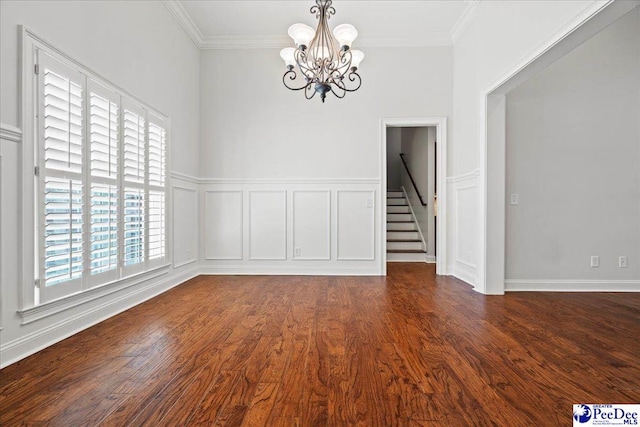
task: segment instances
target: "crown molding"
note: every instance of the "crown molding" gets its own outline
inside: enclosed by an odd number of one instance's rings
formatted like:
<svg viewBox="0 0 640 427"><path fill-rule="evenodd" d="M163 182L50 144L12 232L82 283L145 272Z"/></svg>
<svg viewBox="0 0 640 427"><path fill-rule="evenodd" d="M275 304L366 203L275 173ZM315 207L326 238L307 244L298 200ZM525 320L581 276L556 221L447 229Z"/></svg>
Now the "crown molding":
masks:
<svg viewBox="0 0 640 427"><path fill-rule="evenodd" d="M459 18L454 25L452 29L450 34L451 38L450 43L456 44L462 36L468 29L475 19L477 15L477 11L480 1L481 0L469 0L466 7Z"/></svg>
<svg viewBox="0 0 640 427"><path fill-rule="evenodd" d="M204 38L200 30L181 4L176 0L161 0L186 33L191 39L197 48L201 49L202 47Z"/></svg>

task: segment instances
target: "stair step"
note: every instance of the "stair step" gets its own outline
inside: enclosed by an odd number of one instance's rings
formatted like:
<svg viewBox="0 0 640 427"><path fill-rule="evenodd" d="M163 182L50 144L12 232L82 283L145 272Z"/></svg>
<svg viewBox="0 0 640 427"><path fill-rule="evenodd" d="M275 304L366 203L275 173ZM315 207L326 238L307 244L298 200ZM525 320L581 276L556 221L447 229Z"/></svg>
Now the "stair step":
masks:
<svg viewBox="0 0 640 427"><path fill-rule="evenodd" d="M412 231L417 230L416 226L414 222L388 222L387 225L387 231Z"/></svg>
<svg viewBox="0 0 640 427"><path fill-rule="evenodd" d="M408 250L400 249L389 249L388 248L387 253L422 253L426 254L426 251L423 249Z"/></svg>
<svg viewBox="0 0 640 427"><path fill-rule="evenodd" d="M410 209L409 206L405 205L406 206L387 206L387 214L398 213L410 213Z"/></svg>
<svg viewBox="0 0 640 427"><path fill-rule="evenodd" d="M410 231L406 230L408 231L387 231L387 239L402 239L415 240L419 239L419 236L417 231Z"/></svg>
<svg viewBox="0 0 640 427"><path fill-rule="evenodd" d="M416 250L424 250L424 246L421 240L389 240L387 242L387 251L393 250L397 250L406 252L410 252Z"/></svg>
<svg viewBox="0 0 640 427"><path fill-rule="evenodd" d="M419 253L397 252L387 252L387 262L425 262L427 261L426 257L426 253Z"/></svg>
<svg viewBox="0 0 640 427"><path fill-rule="evenodd" d="M407 206L406 201L404 197L400 198L387 198L387 205L390 206Z"/></svg>
<svg viewBox="0 0 640 427"><path fill-rule="evenodd" d="M395 197L403 197L404 195L404 193L400 190L388 190L387 192L387 196L388 198Z"/></svg>
<svg viewBox="0 0 640 427"><path fill-rule="evenodd" d="M403 222L407 221L412 222L413 219L411 214L409 213L390 213L392 214L387 214L387 221L390 222L398 222L402 221Z"/></svg>

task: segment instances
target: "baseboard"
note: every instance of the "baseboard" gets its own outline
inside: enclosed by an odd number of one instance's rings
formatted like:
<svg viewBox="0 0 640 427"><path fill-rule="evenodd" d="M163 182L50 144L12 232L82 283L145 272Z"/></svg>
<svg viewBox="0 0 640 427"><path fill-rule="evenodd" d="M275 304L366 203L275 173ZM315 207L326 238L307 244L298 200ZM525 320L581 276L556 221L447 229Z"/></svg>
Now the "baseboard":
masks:
<svg viewBox="0 0 640 427"><path fill-rule="evenodd" d="M475 288L477 281L477 277L476 275L459 268L453 268L448 271L449 274L466 283L474 287Z"/></svg>
<svg viewBox="0 0 640 427"><path fill-rule="evenodd" d="M365 267L343 267L333 266L329 267L287 266L281 266L273 267L262 265L223 265L218 266L200 266L200 274L207 275L276 275L323 276L380 276L379 266Z"/></svg>
<svg viewBox="0 0 640 427"><path fill-rule="evenodd" d="M196 267L170 276L158 281L153 281L145 286L136 287L120 297L110 300L98 306L69 317L63 321L49 325L9 342L0 345L0 368L5 367L84 330L150 299L198 275L199 271Z"/></svg>
<svg viewBox="0 0 640 427"><path fill-rule="evenodd" d="M505 281L505 291L510 292L538 291L551 292L640 292L640 280L566 280L510 279Z"/></svg>
<svg viewBox="0 0 640 427"><path fill-rule="evenodd" d="M436 262L436 257L432 255L427 255L426 258L426 263L433 264L437 263Z"/></svg>

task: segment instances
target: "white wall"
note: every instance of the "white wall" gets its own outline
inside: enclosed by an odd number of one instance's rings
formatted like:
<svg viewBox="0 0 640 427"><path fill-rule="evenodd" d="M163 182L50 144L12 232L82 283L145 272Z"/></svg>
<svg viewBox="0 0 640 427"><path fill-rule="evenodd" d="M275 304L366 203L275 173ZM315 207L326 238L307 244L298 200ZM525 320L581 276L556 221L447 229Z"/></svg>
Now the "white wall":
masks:
<svg viewBox="0 0 640 427"><path fill-rule="evenodd" d="M601 286L617 286L616 281L636 279L640 286L640 7L625 16L507 95L506 113L507 171L507 194L519 193L518 206L507 205L506 250L506 278L517 281L516 286L524 286L524 282L547 281L545 288L564 287L557 280L597 280L603 282ZM618 268L618 258L621 254L628 256L629 268ZM590 268L590 255L600 255L600 268Z"/></svg>
<svg viewBox="0 0 640 427"><path fill-rule="evenodd" d="M21 126L19 103L18 25L23 25L81 63L169 116L171 120L170 165L172 172L198 176L199 116L199 51L161 2L132 1L124 2L102 1L80 2L46 1L1 1L0 7L0 90L2 94L0 115L2 167L0 174L0 229L1 301L0 363L4 365L167 289L194 274L198 255L198 212L197 181L174 177L170 194L175 203L168 208L173 220L168 229L171 237L169 250L180 269L171 268L163 276L125 288L118 286L108 288L115 292L107 295L105 290L91 291L96 298L91 301L76 299L77 304L73 307L44 318L27 321L19 315L21 283L19 277L21 262L19 247L21 236L19 226L22 215L20 201L21 151L34 141L19 141L20 132L10 130ZM28 215L24 221L30 225Z"/></svg>
<svg viewBox="0 0 640 427"><path fill-rule="evenodd" d="M339 100L329 94L324 105L319 99L305 100L303 93L287 90L280 81L285 68L276 49L203 51L201 58L201 132L202 136L201 159L204 204L203 221L205 235L213 236L228 227L237 231L224 235L227 240L215 242L213 238L205 239L202 250L204 267L207 272L251 273L272 272L277 273L378 274L382 272L381 219L374 213L385 195L386 183L381 183L380 122L385 117L434 117L450 115L452 95L452 53L449 47L431 48L365 48L366 58L360 70L363 80L362 89ZM283 215L286 225L274 239L286 242L284 260L279 243L269 254L271 261L252 259L251 250L255 244L251 225L253 216L280 220ZM305 260L305 252L326 254L326 234L321 231L329 229L329 259ZM212 201L226 190L237 195L221 207ZM254 192L272 192L259 204L251 203ZM217 250L228 245L239 249L233 254L219 254ZM316 196L301 197L298 192L315 192ZM414 70L420 70L420 79L412 79ZM329 207L322 204L328 196ZM299 246L301 255L295 255Z"/></svg>
<svg viewBox="0 0 640 427"><path fill-rule="evenodd" d="M387 161L387 189L401 189L401 177L403 169L402 163L399 155L401 152L401 128L391 127L386 129L387 135L387 145L386 149Z"/></svg>
<svg viewBox="0 0 640 427"><path fill-rule="evenodd" d="M434 212L435 170L435 152L434 152L436 127L403 127L401 131L401 146L402 152L423 200L428 206L422 205L408 175L403 166L402 185L409 197L409 201L419 227L426 244L427 255L431 260L435 255Z"/></svg>
<svg viewBox="0 0 640 427"><path fill-rule="evenodd" d="M488 289L484 282L483 259L479 258L482 246L483 208L482 180L478 173L482 167L484 132L484 93L498 82L512 69L535 52L556 34L573 21L592 5L594 1L573 1L480 1L476 7L473 20L466 31L454 46L454 86L453 97L454 105L451 148L448 156L450 176L448 180L449 191L448 220L449 227L447 259L452 260L449 269L451 273L476 286L477 290L484 292Z"/></svg>

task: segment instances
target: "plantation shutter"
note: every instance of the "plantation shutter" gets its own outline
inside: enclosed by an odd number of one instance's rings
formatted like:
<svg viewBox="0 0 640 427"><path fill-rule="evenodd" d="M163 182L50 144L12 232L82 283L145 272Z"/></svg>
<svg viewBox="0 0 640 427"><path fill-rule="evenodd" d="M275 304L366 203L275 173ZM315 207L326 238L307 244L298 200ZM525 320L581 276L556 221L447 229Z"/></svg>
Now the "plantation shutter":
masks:
<svg viewBox="0 0 640 427"><path fill-rule="evenodd" d="M166 125L164 120L150 113L149 112L148 139L148 165L149 211L149 229L148 233L149 239L148 245L149 249L148 255L151 264L159 264L164 262L166 254L166 201L165 192L166 156Z"/></svg>
<svg viewBox="0 0 640 427"><path fill-rule="evenodd" d="M40 169L39 178L39 195L42 212L40 226L40 246L43 256L40 266L39 278L41 286L40 297L42 303L82 289L84 242L83 236L85 187L83 183L84 137L84 97L86 77L43 52L38 50L38 62L40 70L38 77L39 126L38 133L40 141L39 158Z"/></svg>
<svg viewBox="0 0 640 427"><path fill-rule="evenodd" d="M89 118L90 136L90 183L91 187L90 208L90 232L91 236L90 249L90 268L92 285L117 278L119 243L118 233L119 209L118 163L119 157L119 109L120 97L115 93L94 82L90 81L88 85L90 110Z"/></svg>
<svg viewBox="0 0 640 427"><path fill-rule="evenodd" d="M123 183L124 187L123 206L124 231L123 244L123 263L125 275L140 271L144 268L146 259L147 239L146 217L147 213L146 182L145 178L147 145L146 110L123 98L122 111L123 131Z"/></svg>

